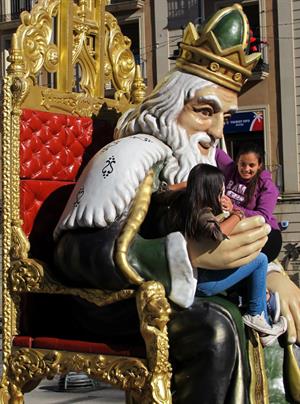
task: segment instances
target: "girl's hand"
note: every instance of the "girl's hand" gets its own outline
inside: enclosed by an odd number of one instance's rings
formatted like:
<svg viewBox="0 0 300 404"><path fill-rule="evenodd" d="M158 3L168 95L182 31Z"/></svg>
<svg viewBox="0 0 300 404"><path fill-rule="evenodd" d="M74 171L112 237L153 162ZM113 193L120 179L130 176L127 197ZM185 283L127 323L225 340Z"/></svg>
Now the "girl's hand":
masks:
<svg viewBox="0 0 300 404"><path fill-rule="evenodd" d="M231 199L227 196L225 195L221 197L221 204L222 210L226 211L231 212L233 208L233 205Z"/></svg>

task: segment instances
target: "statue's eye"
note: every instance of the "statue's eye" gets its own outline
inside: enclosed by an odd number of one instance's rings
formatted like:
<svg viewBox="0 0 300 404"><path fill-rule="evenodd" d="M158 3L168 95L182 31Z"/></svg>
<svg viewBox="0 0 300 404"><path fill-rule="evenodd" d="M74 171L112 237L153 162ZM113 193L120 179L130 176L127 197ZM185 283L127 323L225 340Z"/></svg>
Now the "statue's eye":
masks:
<svg viewBox="0 0 300 404"><path fill-rule="evenodd" d="M200 114L205 117L209 117L213 115L214 111L213 108L209 107L204 107L198 106L200 107L194 106L193 109L193 111Z"/></svg>

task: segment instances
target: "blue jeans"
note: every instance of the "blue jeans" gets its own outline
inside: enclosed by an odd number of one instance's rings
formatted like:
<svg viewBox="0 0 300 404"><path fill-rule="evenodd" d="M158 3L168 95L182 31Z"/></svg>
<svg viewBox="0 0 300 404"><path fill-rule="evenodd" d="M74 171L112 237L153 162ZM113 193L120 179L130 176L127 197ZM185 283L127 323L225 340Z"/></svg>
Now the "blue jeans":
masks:
<svg viewBox="0 0 300 404"><path fill-rule="evenodd" d="M197 285L198 295L212 296L225 291L226 290L237 284L246 278L247 292L247 312L252 315L260 314L264 312L266 320L268 318L267 314L266 299L266 277L268 262L267 256L261 252L256 258L249 263L236 269L224 270L216 270L198 269L198 283Z"/></svg>

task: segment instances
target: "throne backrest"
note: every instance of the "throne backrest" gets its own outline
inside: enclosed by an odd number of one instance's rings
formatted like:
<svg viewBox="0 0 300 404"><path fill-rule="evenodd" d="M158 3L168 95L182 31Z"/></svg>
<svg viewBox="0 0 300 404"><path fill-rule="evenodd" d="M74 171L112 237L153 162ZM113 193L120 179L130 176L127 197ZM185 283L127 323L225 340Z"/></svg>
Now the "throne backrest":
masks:
<svg viewBox="0 0 300 404"><path fill-rule="evenodd" d="M23 229L27 237L30 234L38 212L45 200L56 190L63 186L71 185L75 183L77 174L82 162L83 153L92 140L93 128L93 122L91 118L87 117L79 117L62 114L56 114L49 112L43 112L35 110L23 109L20 120L20 213L23 223Z"/></svg>
<svg viewBox="0 0 300 404"><path fill-rule="evenodd" d="M12 292L17 289L20 281L12 276L12 263L29 257L42 258L52 237L50 229L54 227L67 196L82 168L83 164L99 148L111 140L113 129L111 122L118 115L142 100L145 93L145 86L130 50L130 40L122 35L116 19L105 10L106 0L71 1L67 0L39 0L33 7L31 12L22 12L21 24L12 38L12 46L9 57L10 65L4 81L3 165L3 292L5 305L4 314L4 362L10 353L12 336L17 334L19 320L15 310L16 302ZM47 203L47 215L41 214ZM32 247L28 243L29 236Z"/></svg>

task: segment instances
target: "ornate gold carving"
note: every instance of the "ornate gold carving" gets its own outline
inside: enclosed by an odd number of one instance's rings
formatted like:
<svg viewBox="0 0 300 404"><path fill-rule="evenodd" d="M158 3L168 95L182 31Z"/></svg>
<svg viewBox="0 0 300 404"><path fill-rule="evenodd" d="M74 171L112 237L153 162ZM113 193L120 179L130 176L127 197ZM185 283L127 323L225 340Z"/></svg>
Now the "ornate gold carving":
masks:
<svg viewBox="0 0 300 404"><path fill-rule="evenodd" d="M146 93L146 86L143 79L141 74L141 70L139 65L136 66L136 71L135 78L132 85L132 93L131 91L132 97L132 102L135 104L141 103L145 97Z"/></svg>
<svg viewBox="0 0 300 404"><path fill-rule="evenodd" d="M44 269L42 264L33 259L27 257L30 247L28 240L21 227L21 222L20 220L13 223L12 230L11 266L10 271L10 284L13 292L33 292L55 294L66 294L80 297L100 307L114 302L132 297L135 294L134 290L126 289L114 292L96 289L82 289L66 287L53 279Z"/></svg>
<svg viewBox="0 0 300 404"><path fill-rule="evenodd" d="M53 49L57 51L55 44L50 44L52 33L52 17L56 14L58 5L60 4L60 0L55 0L51 1L47 0L41 0L33 6L30 13L25 11L21 15L21 24L16 33L16 40L18 43L18 47L22 52L23 62L25 67L26 75L30 76L34 81L36 75L40 70L44 63L47 55L48 59L45 68L49 65L49 54L53 53ZM55 66L53 63L50 71L55 71Z"/></svg>
<svg viewBox="0 0 300 404"><path fill-rule="evenodd" d="M104 83L111 80L115 89L115 98L118 102L123 98L127 99L128 109L131 93L131 87L134 80L136 67L134 57L130 49L131 42L121 31L116 19L110 13L102 13L103 1L99 0L94 4L82 2L71 5L58 0L39 0L33 7L31 12L22 12L21 17L21 24L14 37L10 58L11 64L9 68L9 74L15 74L22 71L24 78L30 77L33 83L36 84L36 78L43 66L49 73L58 73L57 88L65 91L72 92L74 66L79 63L81 72L80 83L81 91L91 96L103 96L104 89L96 88L100 85L104 87ZM54 28L52 24L53 17L57 17L58 25L58 43L53 43L53 36ZM105 26L105 41L102 40ZM100 11L103 18L99 21ZM100 74L105 77L99 79ZM70 58L66 53L70 52Z"/></svg>
<svg viewBox="0 0 300 404"><path fill-rule="evenodd" d="M33 291L40 287L41 282L43 275L43 267L39 263L32 259L28 258L26 259L22 259L12 262L10 273L10 280L12 287L12 292L25 291Z"/></svg>
<svg viewBox="0 0 300 404"><path fill-rule="evenodd" d="M13 261L19 259L27 258L28 256L28 252L30 248L30 245L28 240L22 229L22 221L20 220L16 220L12 221L12 247L10 253L11 258Z"/></svg>
<svg viewBox="0 0 300 404"><path fill-rule="evenodd" d="M143 280L131 265L127 262L127 252L130 245L145 217L150 203L154 173L151 169L139 187L129 213L128 218L117 241L115 251L115 258L116 264L120 269L125 277L133 284L141 284Z"/></svg>
<svg viewBox="0 0 300 404"><path fill-rule="evenodd" d="M220 69L220 65L218 63L214 62L210 63L210 67L209 65L211 71L215 72L219 70Z"/></svg>
<svg viewBox="0 0 300 404"><path fill-rule="evenodd" d="M229 7L222 8L211 17L201 29L200 34L191 22L185 27L183 39L180 45L180 54L176 61L176 66L185 71L209 80L235 91L239 92L243 84L251 74L260 57L260 53L253 53L248 56L246 51L249 39L249 23L241 5L236 3ZM215 33L214 29L222 20L232 13L238 13L243 25L240 41L238 44L223 48L219 41L218 37ZM218 64L219 69L215 69Z"/></svg>
<svg viewBox="0 0 300 404"><path fill-rule="evenodd" d="M47 71L51 73L53 73L57 70L58 60L59 62L58 51L57 46L53 44L50 44L47 49L45 53L45 57L44 66Z"/></svg>
<svg viewBox="0 0 300 404"><path fill-rule="evenodd" d="M51 379L58 373L65 374L71 371L84 372L93 377L126 390L133 390L140 391L144 386L148 376L148 371L145 365L144 360L135 358L121 357L110 355L105 356L103 355L79 353L70 352L22 348L14 351L9 359L9 366L8 371L9 381L9 392L13 403L22 403L23 396L22 391L31 383L36 381L35 385L44 377Z"/></svg>
<svg viewBox="0 0 300 404"><path fill-rule="evenodd" d="M9 399L10 397L8 389L8 385L7 387L2 381L0 388L0 402L1 404L5 404L9 403Z"/></svg>
<svg viewBox="0 0 300 404"><path fill-rule="evenodd" d="M108 32L104 44L104 14L103 9L104 1L100 0L77 3L59 0L38 0L34 5L31 12L22 13L20 26L12 39L12 46L9 58L8 76L4 80L4 128L2 144L3 156L3 236L2 247L3 257L2 261L3 279L3 361L2 398L7 394L7 368L11 350L12 336L17 333L18 323L20 292L37 292L73 294L100 306L131 297L135 293L132 289L115 292L85 289L66 288L50 278L42 264L28 257L29 243L22 231L20 218L19 172L19 145L21 108L29 108L76 114L83 116L90 116L98 113L103 103L122 112L130 107L131 87L135 72L135 64L132 65L133 57L128 47L129 43L122 35L116 23L112 31ZM105 99L99 88L104 82L104 78L95 81L93 77L103 77L102 65L105 45L107 50L107 64L118 62L119 66L110 66L117 92L116 100ZM55 73L57 83L63 83L62 90L39 87L37 77L42 68L51 73ZM80 83L86 94L77 94L72 91L72 86L67 87L73 80L73 63L79 63L83 71ZM53 43L54 22L58 28L57 43ZM142 85L138 80L136 86L137 95L134 99L138 99ZM116 44L122 45L122 49L115 49ZM20 399L15 393L15 402ZM64 59L69 63L63 64Z"/></svg>
<svg viewBox="0 0 300 404"><path fill-rule="evenodd" d="M24 77L24 69L19 57L20 55L18 50L15 46L15 52L12 52L11 57L12 68L11 74L4 79L4 120L3 124L4 128L2 143L3 161L3 174L2 178L3 190L3 225L2 248L3 305L3 367L5 376L6 363L11 350L11 339L17 328L17 307L19 299L16 297L12 298L9 280L9 273L11 261L10 256L14 242L12 232L12 223L19 218L19 130L20 106L27 93L28 82ZM15 38L12 39L13 46L15 42Z"/></svg>
<svg viewBox="0 0 300 404"><path fill-rule="evenodd" d="M165 294L165 290L162 284L154 281L150 281L142 284L139 289L137 296L137 306L140 319L140 330L146 344L148 362L148 366L150 371L148 388L144 393L144 399L140 402L145 402L161 404L168 404L172 402L170 389L172 370L168 358L169 345L168 340L167 325L171 309Z"/></svg>
<svg viewBox="0 0 300 404"><path fill-rule="evenodd" d="M13 241L11 254L12 260L10 271L10 282L13 292L30 292L71 295L80 297L100 307L114 302L132 297L135 293L134 290L126 289L114 292L96 289L82 289L66 287L53 279L44 269L42 264L33 259L27 257L30 246L28 241L21 228L17 225L12 227L12 237Z"/></svg>
<svg viewBox="0 0 300 404"><path fill-rule="evenodd" d="M130 49L131 42L130 39L123 35L117 22L116 18L106 11L105 15L106 37L106 60L108 60L111 67L111 70L106 66L106 78L112 79L113 84L116 89L115 99L120 100L124 95L129 101L131 93L131 86L134 80L135 74L135 64L134 57Z"/></svg>
<svg viewBox="0 0 300 404"><path fill-rule="evenodd" d="M233 80L237 82L243 81L242 80L242 74L238 72L233 75Z"/></svg>
<svg viewBox="0 0 300 404"><path fill-rule="evenodd" d="M260 341L259 336L257 332L253 330L248 328L247 330L249 338L248 341L248 351L249 363L251 372L250 389L250 403L256 403L267 404L269 403L268 394L268 383L266 378L266 374L264 358L263 348Z"/></svg>
<svg viewBox="0 0 300 404"><path fill-rule="evenodd" d="M300 377L300 371L298 363L293 349L293 345L287 344L286 341L284 349L284 356L283 373L284 383L286 390L288 390L289 394L296 404L300 402L300 387L299 383Z"/></svg>
<svg viewBox="0 0 300 404"><path fill-rule="evenodd" d="M51 110L53 106L59 106L61 110L69 113L78 115L83 116L90 116L93 114L97 114L102 106L103 100L90 96L86 94L66 93L58 93L50 89L42 90L42 104L47 110Z"/></svg>
<svg viewBox="0 0 300 404"><path fill-rule="evenodd" d="M34 289L40 285L43 275L43 268L39 263L32 259L28 258L28 252L30 248L30 245L21 227L21 220L12 222L12 245L10 253L11 258L10 279L12 289L14 292L20 290L24 289L29 291Z"/></svg>

